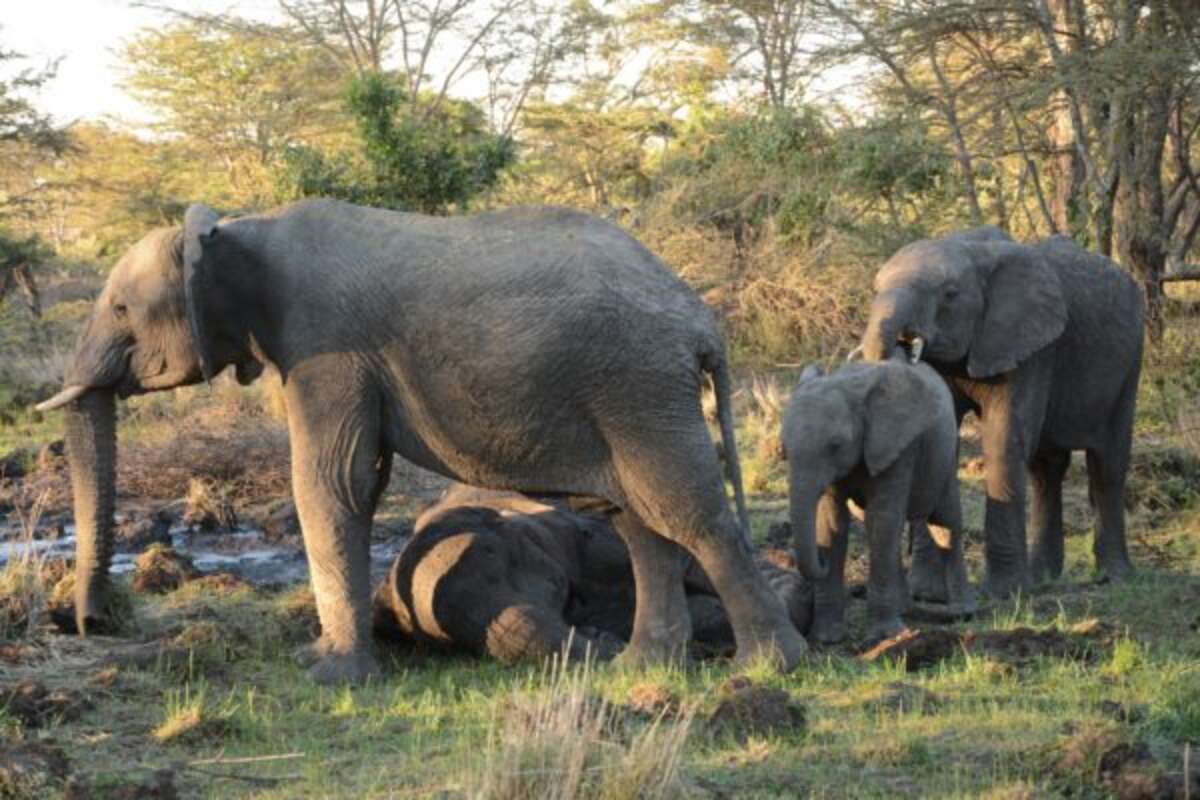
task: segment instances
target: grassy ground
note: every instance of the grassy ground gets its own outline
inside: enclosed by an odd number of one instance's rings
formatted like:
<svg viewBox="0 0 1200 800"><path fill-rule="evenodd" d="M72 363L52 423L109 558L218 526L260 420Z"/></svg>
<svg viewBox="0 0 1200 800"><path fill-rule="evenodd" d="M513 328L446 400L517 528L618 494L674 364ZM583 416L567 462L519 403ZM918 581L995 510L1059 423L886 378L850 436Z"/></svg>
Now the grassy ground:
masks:
<svg viewBox="0 0 1200 800"><path fill-rule="evenodd" d="M1200 796L1200 689L1200 371L1191 348L1200 337L1182 318L1146 373L1128 507L1131 549L1140 574L1120 586L1091 583L1090 528L1083 466L1072 467L1067 492L1067 571L1062 580L990 609L955 630L968 637L927 665L861 658L857 641L815 652L788 677L751 668L748 688L723 661L634 673L607 666L556 673L544 665L512 667L422 650L388 650L384 680L356 690L313 687L290 654L316 630L306 589L271 594L244 587L189 585L163 597L138 597L132 631L126 638L78 640L41 630L0 644L0 692L33 680L48 690L33 712L14 699L0 714L0 735L9 743L52 743L69 758L74 789L50 779L48 791L83 797L162 796L168 782L184 797L780 797L1183 797L1185 758L1195 774L1190 796ZM757 539L786 514L783 471L771 458L781 390L747 384L739 399L740 436ZM973 578L980 576L982 503L974 442L967 438L962 473ZM135 436L152 442L178 411L153 406L177 402L192 415L191 400L155 399L132 411ZM394 484L388 512L409 516L431 485L404 474ZM6 785L0 777L0 796L47 797L46 787ZM864 610L860 600L851 606L852 635L862 634ZM852 575L862 575L861 542L855 542ZM266 413L252 426L262 432L272 418Z"/></svg>

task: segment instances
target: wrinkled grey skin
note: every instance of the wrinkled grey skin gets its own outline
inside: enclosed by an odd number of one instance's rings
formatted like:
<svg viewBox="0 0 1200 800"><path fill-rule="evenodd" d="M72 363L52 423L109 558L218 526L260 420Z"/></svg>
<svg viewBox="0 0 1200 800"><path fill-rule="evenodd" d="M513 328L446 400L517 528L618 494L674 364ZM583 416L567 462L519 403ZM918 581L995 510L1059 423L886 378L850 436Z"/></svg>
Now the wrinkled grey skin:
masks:
<svg viewBox="0 0 1200 800"><path fill-rule="evenodd" d="M813 638L828 643L843 640L845 607L844 573L849 523L849 499L863 509L869 560L867 597L870 639L889 638L905 629L900 615L910 604L901 556L905 524L929 522L939 544L930 562L929 582L937 585L937 598L957 613L969 613L974 607L963 559L962 524L957 476L957 425L950 390L929 366L894 360L876 364L852 363L825 377L814 367L807 368L790 396L783 423L783 446L789 466L790 513L798 569L815 584ZM828 557L823 561L818 545Z"/></svg>
<svg viewBox="0 0 1200 800"><path fill-rule="evenodd" d="M616 655L632 633L635 612L633 571L627 548L604 516L572 512L563 503L457 484L418 519L412 536L375 592L376 635L429 641L491 656L506 663L567 653L570 658L594 657L605 660ZM734 645L730 623L706 576L691 562L684 577L693 640L709 648L725 649ZM797 629L806 630L811 618L812 590L797 573L763 562L758 568L783 603Z"/></svg>
<svg viewBox="0 0 1200 800"><path fill-rule="evenodd" d="M232 365L245 383L270 364L284 379L292 454L293 482L323 633L308 654L318 681L361 681L377 671L370 644L369 528L395 452L423 467L476 485L574 496L608 506L633 556L638 611L626 659L659 662L682 653L690 633L683 584L684 548L701 562L726 602L742 658L770 657L790 669L806 648L782 607L753 567L737 520L728 506L721 469L701 411L700 390L711 377L736 496L741 501L724 348L711 315L697 297L652 254L616 227L584 214L559 209L520 208L468 217L432 218L320 200L221 222L209 208L191 206L182 227L152 232L116 265L79 340L62 392L40 407L65 405L79 535L78 600L80 631L97 628L111 549L115 454L111 398L195 383Z"/></svg>
<svg viewBox="0 0 1200 800"><path fill-rule="evenodd" d="M916 339L924 340L923 357L951 383L960 417L971 409L980 416L987 491L985 529L988 594L1001 597L1030 586L1033 580L1059 577L1063 566L1061 482L1074 449L1087 452L1090 496L1096 518L1094 552L1098 573L1116 580L1133 572L1125 542L1123 501L1143 343L1142 297L1132 280L1107 259L1084 250L1061 236L1031 245L1017 244L996 228L987 228L905 246L878 271L869 324L861 344L868 360L885 360L899 346L911 354ZM1026 469L1033 477L1032 569L1026 543Z"/></svg>

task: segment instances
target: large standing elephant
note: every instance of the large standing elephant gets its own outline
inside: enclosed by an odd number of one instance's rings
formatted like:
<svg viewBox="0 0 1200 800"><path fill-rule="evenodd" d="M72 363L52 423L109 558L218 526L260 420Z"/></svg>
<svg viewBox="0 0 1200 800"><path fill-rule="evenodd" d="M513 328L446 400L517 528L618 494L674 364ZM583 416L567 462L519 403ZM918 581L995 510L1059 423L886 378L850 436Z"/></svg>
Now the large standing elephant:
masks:
<svg viewBox="0 0 1200 800"><path fill-rule="evenodd" d="M604 516L569 510L561 501L456 485L417 519L413 532L375 593L376 631L381 635L430 641L511 662L523 659L539 659L566 651L574 659L590 654L602 660L615 655L631 635L634 617L634 576L627 548ZM694 641L706 648L723 650L734 645L728 619L707 577L691 561L685 574L686 596ZM811 617L812 587L797 573L764 560L755 562L801 632L807 631Z"/></svg>
<svg viewBox="0 0 1200 800"><path fill-rule="evenodd" d="M1063 567L1061 483L1073 450L1086 449L1091 501L1097 518L1094 547L1097 570L1115 580L1133 571L1126 550L1122 498L1128 465L1143 342L1142 297L1133 281L1106 258L1084 251L1067 238L1055 237L1033 245L1017 244L996 228L985 228L905 246L880 269L875 280L876 293L862 344L867 359L883 360L901 346L912 360L924 359L945 376L956 391L960 417L969 409L980 415L986 478L986 589L999 597L1030 585L1031 578L1058 577ZM1032 569L1027 555L1025 497L1027 468L1034 482Z"/></svg>
<svg viewBox="0 0 1200 800"><path fill-rule="evenodd" d="M817 368L807 368L790 396L783 423L783 448L789 467L790 513L798 569L815 585L813 636L826 643L844 639L844 573L849 523L848 500L864 509L869 563L867 594L870 639L883 639L904 630L900 615L910 604L901 558L905 524L931 522L940 550L926 580L938 586L937 598L961 615L973 610L962 550L962 522L957 475L957 428L952 397L943 379L927 366L891 361L879 364L855 363L825 377ZM821 559L818 544L830 555L827 563Z"/></svg>
<svg viewBox="0 0 1200 800"><path fill-rule="evenodd" d="M520 208L465 217L435 218L316 200L225 222L202 204L189 208L182 226L150 233L116 265L79 340L62 392L40 407L68 406L66 424L78 528L77 613L81 632L102 624L101 603L111 553L115 450L114 398L198 382L232 365L244 383L272 365L284 380L292 454L292 477L323 633L311 650L314 677L322 681L361 680L373 673L368 535L377 499L387 483L393 453L441 474L480 486L568 495L607 505L632 555L638 609L626 659L660 661L682 653L689 637L680 544L697 558L725 601L742 658L771 657L790 669L806 645L754 567L726 497L721 468L701 410L701 388L710 377L717 396L721 431L739 505L744 509L731 416L729 371L721 339L707 307L659 260L619 228L590 216L562 209Z"/></svg>

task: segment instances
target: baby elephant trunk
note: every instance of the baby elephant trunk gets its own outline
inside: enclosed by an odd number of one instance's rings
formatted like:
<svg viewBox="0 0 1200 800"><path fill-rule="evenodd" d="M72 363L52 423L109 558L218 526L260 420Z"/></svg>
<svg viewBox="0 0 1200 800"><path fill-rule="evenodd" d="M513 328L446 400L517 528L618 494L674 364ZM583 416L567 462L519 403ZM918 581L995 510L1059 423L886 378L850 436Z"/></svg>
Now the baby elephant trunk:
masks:
<svg viewBox="0 0 1200 800"><path fill-rule="evenodd" d="M823 563L818 549L816 537L816 525L817 509L820 499L824 492L824 486L801 483L792 477L790 491L790 521L793 537L794 556L800 573L810 581L820 581L827 577L829 569L828 564Z"/></svg>

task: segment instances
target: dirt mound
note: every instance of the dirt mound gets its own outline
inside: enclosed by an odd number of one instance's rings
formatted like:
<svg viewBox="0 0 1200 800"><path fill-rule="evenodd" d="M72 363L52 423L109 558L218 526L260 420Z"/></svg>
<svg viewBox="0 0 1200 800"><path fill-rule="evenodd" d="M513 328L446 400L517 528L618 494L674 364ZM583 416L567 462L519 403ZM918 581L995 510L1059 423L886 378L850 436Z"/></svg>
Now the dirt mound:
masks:
<svg viewBox="0 0 1200 800"><path fill-rule="evenodd" d="M62 750L52 745L31 742L13 743L0 743L0 797L22 800L51 796L66 780L70 769L69 762Z"/></svg>
<svg viewBox="0 0 1200 800"><path fill-rule="evenodd" d="M34 728L42 727L54 721L69 721L78 718L83 711L90 707L90 701L77 693L62 689L51 690L39 682L28 680L11 686L0 686L0 708L4 708L7 713L21 721L24 726Z"/></svg>
<svg viewBox="0 0 1200 800"><path fill-rule="evenodd" d="M165 768L154 772L145 780L106 785L103 796L109 800L178 800L179 792L175 785L176 774L173 769ZM90 800L97 795L92 786L76 775L67 785L63 796L65 800Z"/></svg>
<svg viewBox="0 0 1200 800"><path fill-rule="evenodd" d="M946 629L907 630L893 638L885 640L861 655L862 660L873 661L883 658L905 659L907 671L912 672L934 665L962 651L984 654L1017 667L1025 666L1040 658L1061 658L1092 663L1109 651L1117 636L1115 629L1096 620L1087 620L1065 631L1055 629L1039 630L1023 627L1006 630L962 633Z"/></svg>
<svg viewBox="0 0 1200 800"><path fill-rule="evenodd" d="M1056 776L1071 784L1083 782L1098 786L1120 800L1169 800L1191 796L1200 788L1200 769L1193 768L1186 780L1184 774L1170 772L1155 759L1146 743L1132 738L1120 727L1109 724L1088 726L1068 734L1058 745L1051 769Z"/></svg>
<svg viewBox="0 0 1200 800"><path fill-rule="evenodd" d="M201 575L190 558L165 545L154 544L135 560L135 570L131 585L134 592L141 593L165 593L175 590L184 583Z"/></svg>
<svg viewBox="0 0 1200 800"><path fill-rule="evenodd" d="M801 732L805 729L807 716L804 708L788 691L758 686L745 677L737 676L726 681L718 690L722 698L708 718L708 727L715 732L732 735L739 740L744 740L752 736L764 736Z"/></svg>
<svg viewBox="0 0 1200 800"><path fill-rule="evenodd" d="M912 672L931 666L953 656L961 650L963 637L959 632L938 628L924 630L907 629L894 637L882 641L860 656L864 661L874 661L882 658L901 659L905 660L907 671Z"/></svg>

